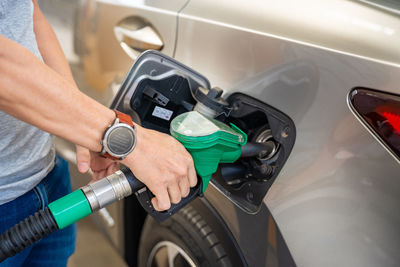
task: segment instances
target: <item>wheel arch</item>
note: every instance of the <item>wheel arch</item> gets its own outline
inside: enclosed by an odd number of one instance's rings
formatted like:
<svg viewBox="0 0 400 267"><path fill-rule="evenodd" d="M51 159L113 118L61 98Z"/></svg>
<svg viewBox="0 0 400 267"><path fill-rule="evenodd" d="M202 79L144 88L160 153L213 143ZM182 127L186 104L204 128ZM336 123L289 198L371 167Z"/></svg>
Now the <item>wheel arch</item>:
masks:
<svg viewBox="0 0 400 267"><path fill-rule="evenodd" d="M211 203L204 197L202 198L198 198L190 203L190 204L202 217L213 230L214 233L223 245L232 262L239 263L241 264L237 266L248 266L248 265L238 244L229 228L223 219L213 207ZM147 215L136 199L135 197L130 197L125 200L124 211L124 257L129 266L137 266L139 243L145 219Z"/></svg>

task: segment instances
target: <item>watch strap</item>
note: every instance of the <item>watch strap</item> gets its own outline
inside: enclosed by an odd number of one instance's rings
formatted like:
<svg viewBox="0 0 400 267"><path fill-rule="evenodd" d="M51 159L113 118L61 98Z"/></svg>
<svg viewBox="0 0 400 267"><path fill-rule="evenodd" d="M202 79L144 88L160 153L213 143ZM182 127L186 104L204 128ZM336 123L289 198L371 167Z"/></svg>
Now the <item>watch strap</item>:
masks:
<svg viewBox="0 0 400 267"><path fill-rule="evenodd" d="M120 123L124 123L129 125L133 127L134 127L133 121L132 120L130 116L121 112L117 110L114 110L115 114L116 114L116 118L118 118Z"/></svg>

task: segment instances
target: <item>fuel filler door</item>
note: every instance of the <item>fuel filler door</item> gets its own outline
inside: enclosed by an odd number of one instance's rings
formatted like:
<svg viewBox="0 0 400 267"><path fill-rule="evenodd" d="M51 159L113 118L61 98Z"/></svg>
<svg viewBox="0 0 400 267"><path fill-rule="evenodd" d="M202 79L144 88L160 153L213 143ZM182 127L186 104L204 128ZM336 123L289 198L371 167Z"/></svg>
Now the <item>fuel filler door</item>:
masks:
<svg viewBox="0 0 400 267"><path fill-rule="evenodd" d="M233 163L223 163L218 165L218 169L211 179L211 183L233 202L248 213L254 213L258 211L266 194L288 157L294 144L295 136L295 128L291 119L283 113L268 105L246 95L238 93L231 94L226 99L222 97L223 90L216 87L212 88L207 78L186 66L167 56L155 51L147 50L136 59L119 91L112 102L111 107L132 116L134 121L145 127L169 134L172 120L179 115L193 110L219 123L227 125L244 133L251 145L243 149L241 157ZM268 153L256 153L258 144L268 147Z"/></svg>

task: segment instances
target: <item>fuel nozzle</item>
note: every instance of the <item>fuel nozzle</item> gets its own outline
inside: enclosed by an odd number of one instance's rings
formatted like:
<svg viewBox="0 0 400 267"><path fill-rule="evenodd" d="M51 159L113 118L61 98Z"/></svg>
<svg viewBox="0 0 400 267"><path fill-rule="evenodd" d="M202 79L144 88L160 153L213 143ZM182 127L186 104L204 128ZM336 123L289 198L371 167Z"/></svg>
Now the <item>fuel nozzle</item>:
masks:
<svg viewBox="0 0 400 267"><path fill-rule="evenodd" d="M278 147L276 143L274 141L270 140L266 142L249 142L245 145L242 148L242 152L241 157L245 158L254 157L261 159L268 159L272 157L276 152Z"/></svg>
<svg viewBox="0 0 400 267"><path fill-rule="evenodd" d="M197 174L201 177L203 185L202 192L204 192L211 178L212 174L216 172L220 163L232 163L240 158L242 151L241 147L247 142L247 135L232 123L230 126L217 120L205 116L196 111L191 111L178 116L171 122L170 131L172 136L182 143L191 155L193 159Z"/></svg>

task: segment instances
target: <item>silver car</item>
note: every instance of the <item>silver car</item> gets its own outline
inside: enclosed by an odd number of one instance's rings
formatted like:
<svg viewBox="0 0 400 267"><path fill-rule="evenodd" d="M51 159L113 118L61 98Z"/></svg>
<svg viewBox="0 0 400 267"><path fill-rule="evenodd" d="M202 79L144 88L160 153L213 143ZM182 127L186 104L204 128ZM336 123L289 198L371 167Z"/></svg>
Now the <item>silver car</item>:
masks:
<svg viewBox="0 0 400 267"><path fill-rule="evenodd" d="M234 1L176 0L165 1L143 0L90 0L81 2L77 12L74 49L79 54L87 82L94 90L88 93L104 103L110 104L127 72L140 53L148 49L158 50L195 70L212 85L223 89L225 98L236 110L229 119L243 129L252 141L274 143L273 153L228 166L220 166L203 198L199 198L163 223L158 223L145 213L134 197L108 209L117 224L113 227L104 226L109 237L131 266L262 266L399 266L400 262L400 96L400 4L395 1L356 0L352 1L336 0L275 1L239 0Z"/></svg>

